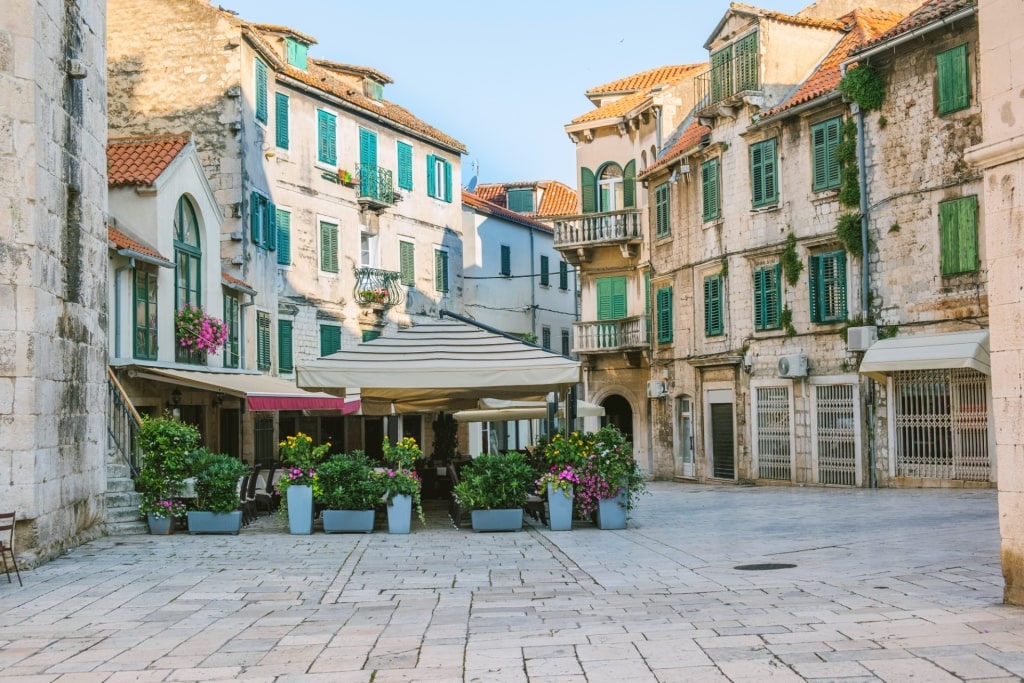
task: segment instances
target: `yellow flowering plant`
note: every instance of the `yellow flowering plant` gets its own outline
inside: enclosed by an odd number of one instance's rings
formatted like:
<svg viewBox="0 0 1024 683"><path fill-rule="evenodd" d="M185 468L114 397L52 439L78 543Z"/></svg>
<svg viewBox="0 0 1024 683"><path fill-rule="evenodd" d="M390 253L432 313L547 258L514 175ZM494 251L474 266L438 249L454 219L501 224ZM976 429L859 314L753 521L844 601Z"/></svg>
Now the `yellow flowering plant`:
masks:
<svg viewBox="0 0 1024 683"><path fill-rule="evenodd" d="M556 433L545 447L544 457L548 464L554 467L560 468L568 466L578 468L582 466L593 454L594 442L594 434L573 432L567 435Z"/></svg>
<svg viewBox="0 0 1024 683"><path fill-rule="evenodd" d="M276 493L281 496L281 505L279 510L286 513L287 505L286 491L290 485L309 485L316 486L316 467L324 458L331 447L330 441L313 447L313 438L299 431L297 434L287 437L279 443L279 459L284 466L284 475L277 480L275 487Z"/></svg>
<svg viewBox="0 0 1024 683"><path fill-rule="evenodd" d="M407 435L393 445L389 442L389 438L385 437L382 443L383 459L390 468L401 470L411 470L415 468L416 461L422 458L422 452L415 438Z"/></svg>

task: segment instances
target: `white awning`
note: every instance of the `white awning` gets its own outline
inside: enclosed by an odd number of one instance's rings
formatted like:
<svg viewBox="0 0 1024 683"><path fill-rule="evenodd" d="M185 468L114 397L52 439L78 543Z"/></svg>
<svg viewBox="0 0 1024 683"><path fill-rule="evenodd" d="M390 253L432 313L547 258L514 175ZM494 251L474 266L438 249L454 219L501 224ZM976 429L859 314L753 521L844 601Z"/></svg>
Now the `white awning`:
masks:
<svg viewBox="0 0 1024 683"><path fill-rule="evenodd" d="M301 410L326 410L348 414L360 409L360 400L351 400L325 393L307 391L297 386L293 381L262 374L228 373L196 371L146 366L135 366L128 372L134 377L171 383L212 392L221 392L227 395L246 399L247 409L259 411Z"/></svg>
<svg viewBox="0 0 1024 683"><path fill-rule="evenodd" d="M541 419L547 419L547 401L512 401L486 398L480 400L477 409L458 411L453 414L454 419L459 422L490 422ZM577 416L584 417L605 415L605 410L602 406L584 401L577 401ZM564 418L565 414L565 401L560 401L558 405L557 416Z"/></svg>
<svg viewBox="0 0 1024 683"><path fill-rule="evenodd" d="M884 383L888 372L937 369L971 368L987 375L991 375L989 347L989 334L987 330L896 337L879 341L872 345L865 354L858 372Z"/></svg>

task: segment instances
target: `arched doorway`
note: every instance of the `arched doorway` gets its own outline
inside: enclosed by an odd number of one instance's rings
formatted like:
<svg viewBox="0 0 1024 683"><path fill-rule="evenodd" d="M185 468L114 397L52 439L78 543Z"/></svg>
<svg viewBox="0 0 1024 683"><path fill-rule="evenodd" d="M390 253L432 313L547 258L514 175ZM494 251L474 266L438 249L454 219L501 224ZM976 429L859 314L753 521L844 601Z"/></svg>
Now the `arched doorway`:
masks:
<svg viewBox="0 0 1024 683"><path fill-rule="evenodd" d="M604 399L601 404L605 410L605 415L602 419L602 426L611 424L616 427L632 442L634 441L633 436L633 414L632 409L628 401L620 395L611 395Z"/></svg>

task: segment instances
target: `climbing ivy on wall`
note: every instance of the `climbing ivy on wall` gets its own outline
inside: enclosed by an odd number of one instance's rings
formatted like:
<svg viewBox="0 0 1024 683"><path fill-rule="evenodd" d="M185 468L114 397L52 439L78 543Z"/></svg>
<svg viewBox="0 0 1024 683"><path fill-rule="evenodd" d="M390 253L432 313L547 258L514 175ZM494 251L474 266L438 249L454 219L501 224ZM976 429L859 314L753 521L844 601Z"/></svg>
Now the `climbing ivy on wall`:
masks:
<svg viewBox="0 0 1024 683"><path fill-rule="evenodd" d="M838 89L846 99L856 103L863 111L874 111L880 109L885 97L885 81L882 75L875 69L869 65L862 64L849 69L838 85Z"/></svg>

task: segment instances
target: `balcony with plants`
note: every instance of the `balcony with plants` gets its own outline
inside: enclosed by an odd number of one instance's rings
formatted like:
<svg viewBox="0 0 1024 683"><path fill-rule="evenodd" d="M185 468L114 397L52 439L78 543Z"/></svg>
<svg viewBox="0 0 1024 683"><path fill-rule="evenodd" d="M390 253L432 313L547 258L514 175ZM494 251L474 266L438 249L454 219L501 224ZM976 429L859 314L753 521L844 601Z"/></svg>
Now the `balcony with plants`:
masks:
<svg viewBox="0 0 1024 683"><path fill-rule="evenodd" d="M357 164L354 181L358 194L358 202L364 208L379 211L394 205L397 199L395 192L392 171L373 164Z"/></svg>
<svg viewBox="0 0 1024 683"><path fill-rule="evenodd" d="M642 217L640 208L629 208L617 210L584 214L573 216L566 216L554 222L554 248L562 252L566 261L574 265L590 259L590 251L596 248L608 246L617 247L621 250L624 258L634 258L643 239Z"/></svg>
<svg viewBox="0 0 1024 683"><path fill-rule="evenodd" d="M404 301L404 290L401 284L401 273L366 267L355 268L356 285L355 290L355 300L361 305L378 309L385 309L399 304Z"/></svg>

